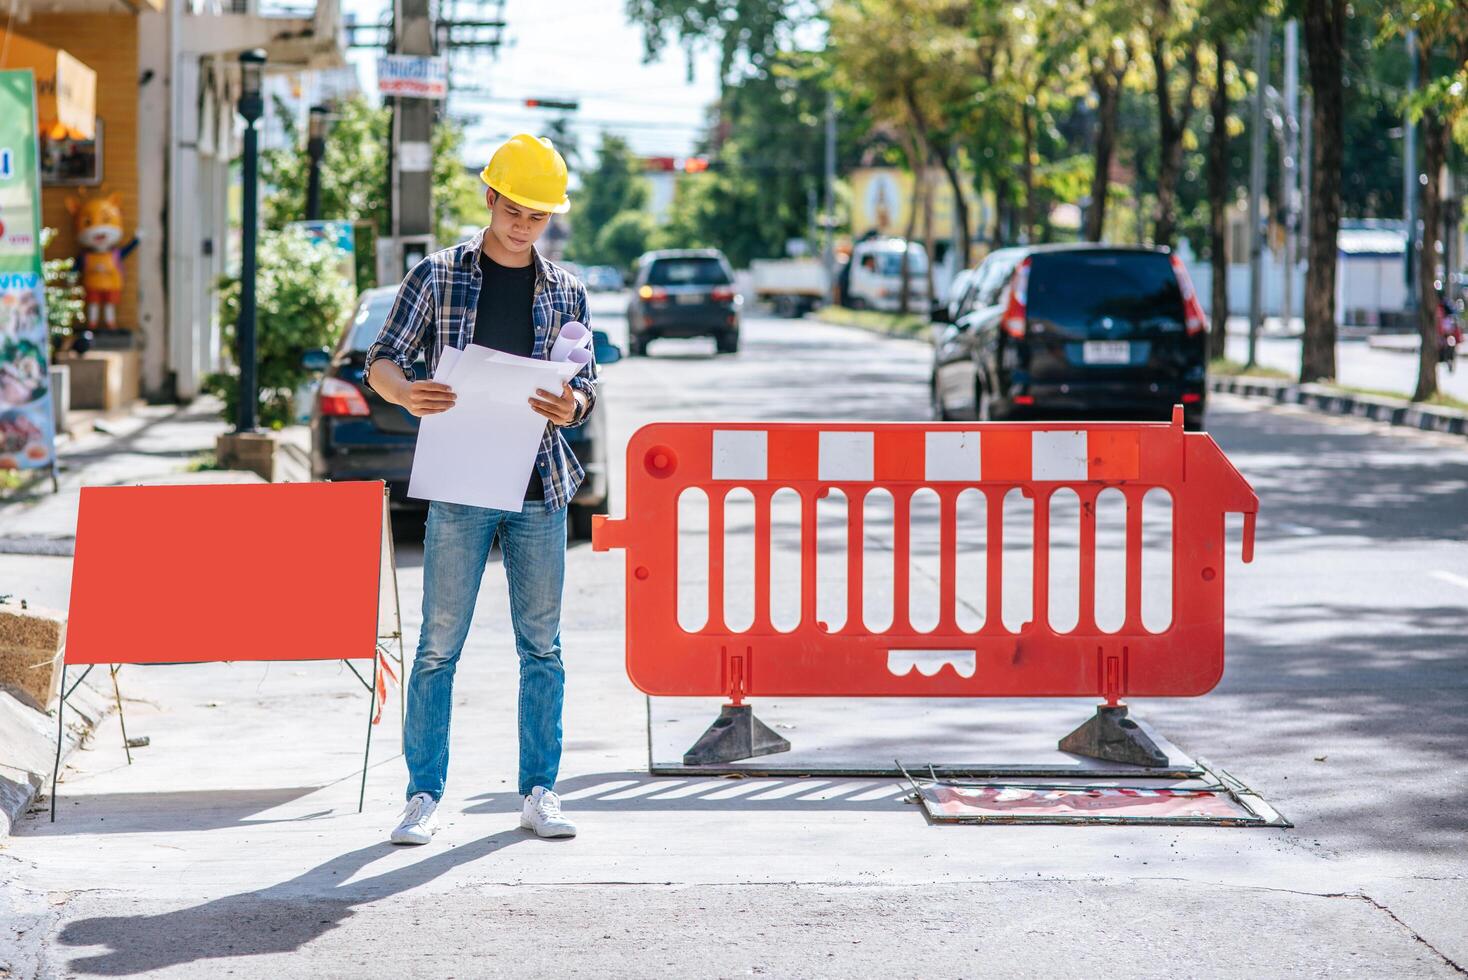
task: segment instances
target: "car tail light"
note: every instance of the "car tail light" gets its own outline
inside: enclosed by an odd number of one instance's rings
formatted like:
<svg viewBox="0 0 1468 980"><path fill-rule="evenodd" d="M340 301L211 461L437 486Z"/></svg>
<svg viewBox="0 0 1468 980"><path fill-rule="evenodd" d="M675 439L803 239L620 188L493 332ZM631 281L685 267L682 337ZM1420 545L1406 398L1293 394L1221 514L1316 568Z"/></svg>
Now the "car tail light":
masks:
<svg viewBox="0 0 1468 980"><path fill-rule="evenodd" d="M1195 404L1201 402L1202 398L1201 393L1192 392L1182 393L1181 399L1184 404Z"/></svg>
<svg viewBox="0 0 1468 980"><path fill-rule="evenodd" d="M662 302L667 300L668 294L665 289L644 285L639 290L639 296L644 300L655 302Z"/></svg>
<svg viewBox="0 0 1468 980"><path fill-rule="evenodd" d="M1031 406L1035 404L1035 397L1032 395L1015 395L1012 400L1017 405Z"/></svg>
<svg viewBox="0 0 1468 980"><path fill-rule="evenodd" d="M1183 299L1186 331L1191 335L1203 332L1208 328L1208 322L1196 293L1185 265L1178 256L1172 255L1171 262Z"/></svg>
<svg viewBox="0 0 1468 980"><path fill-rule="evenodd" d="M1019 265L1015 271L1011 282L1008 301L1003 320L1003 327L1006 333L1015 338L1024 338L1026 331L1026 317L1027 289L1031 260L1027 257Z"/></svg>
<svg viewBox="0 0 1468 980"><path fill-rule="evenodd" d="M328 377L323 380L319 389L318 402L322 416L370 416L370 409L365 398L356 385L339 378Z"/></svg>
<svg viewBox="0 0 1468 980"><path fill-rule="evenodd" d="M715 302L732 302L735 298L735 292L733 288L729 287L715 287L711 292L711 299Z"/></svg>

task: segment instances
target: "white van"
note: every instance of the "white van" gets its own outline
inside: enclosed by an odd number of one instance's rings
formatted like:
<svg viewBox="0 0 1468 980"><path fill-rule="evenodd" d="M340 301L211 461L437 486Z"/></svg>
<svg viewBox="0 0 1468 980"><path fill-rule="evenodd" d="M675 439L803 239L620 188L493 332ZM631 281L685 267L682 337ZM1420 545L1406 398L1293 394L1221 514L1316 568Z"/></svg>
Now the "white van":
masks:
<svg viewBox="0 0 1468 980"><path fill-rule="evenodd" d="M931 305L928 295L926 253L918 242L909 243L899 238L872 240L858 243L852 252L849 281L843 303L851 308L895 312L899 311L901 292L901 266L904 247L908 253L909 289L908 312L927 314Z"/></svg>

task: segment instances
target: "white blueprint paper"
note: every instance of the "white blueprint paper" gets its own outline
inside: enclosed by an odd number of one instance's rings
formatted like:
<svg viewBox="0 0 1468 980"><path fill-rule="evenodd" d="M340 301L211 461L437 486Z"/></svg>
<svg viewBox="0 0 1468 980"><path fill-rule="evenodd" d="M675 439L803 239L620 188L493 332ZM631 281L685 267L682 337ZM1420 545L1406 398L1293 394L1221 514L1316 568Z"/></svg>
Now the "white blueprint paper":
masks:
<svg viewBox="0 0 1468 980"><path fill-rule="evenodd" d="M443 350L434 378L449 384L457 396L453 409L421 418L408 491L409 497L521 512L524 496L548 421L531 408L528 402L537 388L555 392L584 366L584 360L547 360L517 356L472 344L460 351Z"/></svg>

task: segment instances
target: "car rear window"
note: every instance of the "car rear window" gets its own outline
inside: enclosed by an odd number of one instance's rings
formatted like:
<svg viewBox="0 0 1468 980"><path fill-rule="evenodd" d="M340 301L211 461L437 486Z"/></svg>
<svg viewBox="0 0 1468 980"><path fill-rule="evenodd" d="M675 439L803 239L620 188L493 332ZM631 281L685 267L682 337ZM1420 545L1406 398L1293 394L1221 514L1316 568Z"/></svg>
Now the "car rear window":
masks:
<svg viewBox="0 0 1468 980"><path fill-rule="evenodd" d="M660 259L654 261L648 275L648 284L662 286L699 285L716 285L727 284L731 281L721 262L716 257Z"/></svg>
<svg viewBox="0 0 1468 980"><path fill-rule="evenodd" d="M1027 293L1027 315L1062 326L1080 328L1089 326L1103 316L1137 323L1161 318L1181 321L1184 316L1182 295L1168 256L1160 253L1063 253L1033 254Z"/></svg>
<svg viewBox="0 0 1468 980"><path fill-rule="evenodd" d="M359 305L352 324L348 350L358 352L365 351L376 339L392 307L396 294L388 293Z"/></svg>

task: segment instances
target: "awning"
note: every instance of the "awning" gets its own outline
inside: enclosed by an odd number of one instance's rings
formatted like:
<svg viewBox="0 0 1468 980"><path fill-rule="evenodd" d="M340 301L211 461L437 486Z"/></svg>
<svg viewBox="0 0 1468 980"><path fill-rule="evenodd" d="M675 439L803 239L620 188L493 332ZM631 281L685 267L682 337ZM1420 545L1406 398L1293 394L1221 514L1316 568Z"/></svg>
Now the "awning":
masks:
<svg viewBox="0 0 1468 980"><path fill-rule="evenodd" d="M52 47L12 33L0 64L3 69L31 69L35 75L37 106L41 133L53 139L93 139L95 134L96 74L93 70L64 50Z"/></svg>

